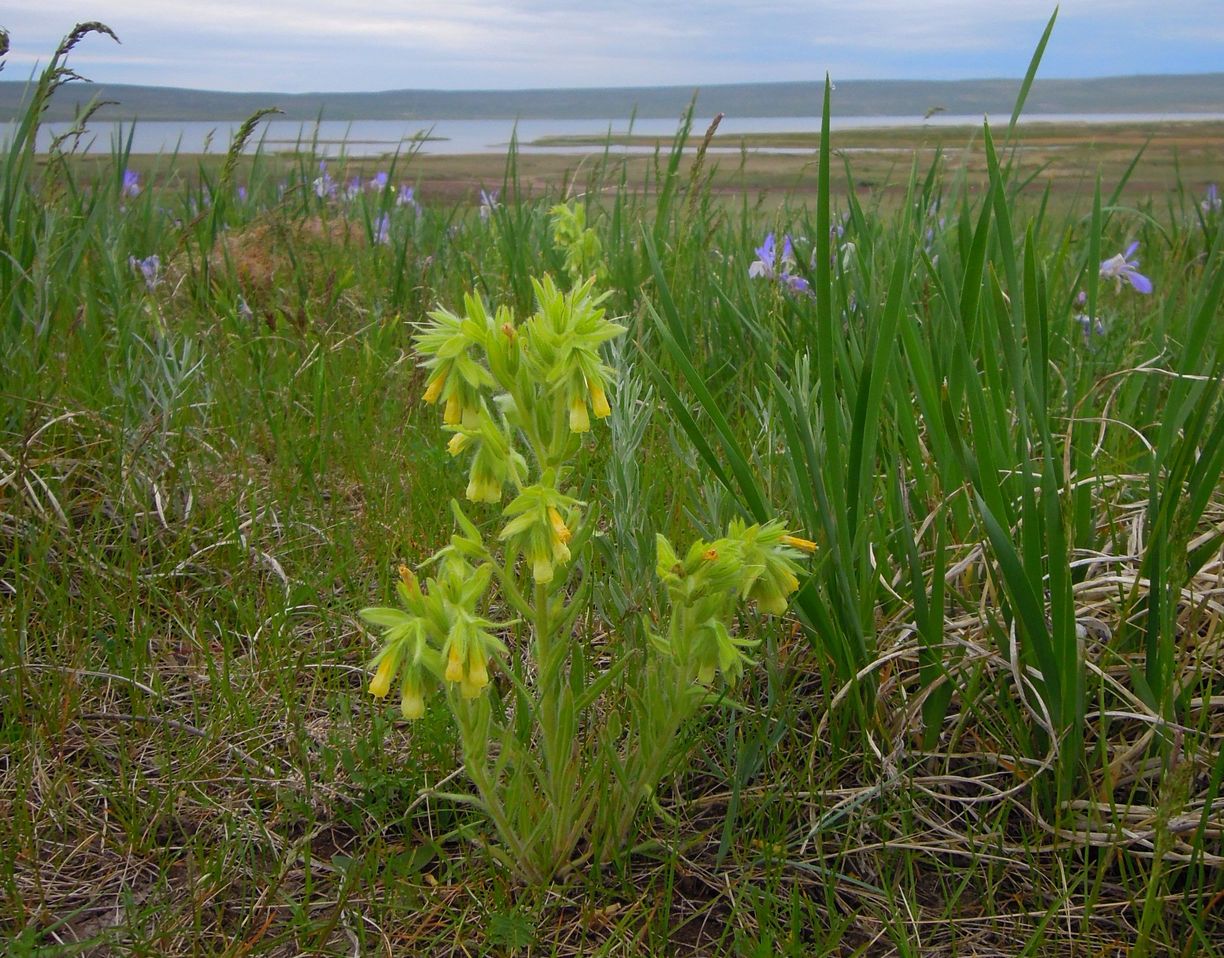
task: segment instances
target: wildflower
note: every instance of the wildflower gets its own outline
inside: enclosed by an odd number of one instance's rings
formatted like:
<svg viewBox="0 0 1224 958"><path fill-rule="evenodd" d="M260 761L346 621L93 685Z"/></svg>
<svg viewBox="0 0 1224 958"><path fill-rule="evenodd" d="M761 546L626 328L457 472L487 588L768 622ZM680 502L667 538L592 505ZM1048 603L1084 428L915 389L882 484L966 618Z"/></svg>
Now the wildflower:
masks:
<svg viewBox="0 0 1224 958"><path fill-rule="evenodd" d="M478 422L480 389L492 387L495 382L488 370L469 354L473 346L484 346L494 322L479 299L470 295L465 297L466 316L459 316L442 309L428 313L430 323L415 337L419 354L429 357L422 365L431 371L423 400L430 404L445 399L444 423L452 426L461 422L474 429Z"/></svg>
<svg viewBox="0 0 1224 958"><path fill-rule="evenodd" d="M562 494L550 484L556 479L549 470L541 483L523 488L519 495L506 507L504 514L511 518L498 536L503 540L508 540L511 547L520 552L531 567L534 580L538 583L552 582L555 567L569 561L571 556L568 544L573 534L561 511L578 505L578 501Z"/></svg>
<svg viewBox="0 0 1224 958"><path fill-rule="evenodd" d="M373 235L373 242L377 245L385 245L389 242L390 226L390 219L388 213L384 213L374 222Z"/></svg>
<svg viewBox="0 0 1224 958"><path fill-rule="evenodd" d="M803 553L815 552L815 542L790 535L777 520L761 525L746 526L738 520L731 523L728 533L729 538L742 542L743 558L743 576L741 591L745 598L755 601L760 611L772 615L781 615L786 611L789 596L799 588L797 574L799 567L795 561Z"/></svg>
<svg viewBox="0 0 1224 958"><path fill-rule="evenodd" d="M402 686L401 701L401 713L405 719L412 721L420 718L424 715L425 707L423 691L419 684L406 677Z"/></svg>
<svg viewBox="0 0 1224 958"><path fill-rule="evenodd" d="M488 220L494 210L500 206L498 199L499 197L499 190L487 191L481 187L480 192L480 215L482 220Z"/></svg>
<svg viewBox="0 0 1224 958"><path fill-rule="evenodd" d="M360 196L362 191L362 184L359 176L354 176L347 186L345 194L346 199L350 200L354 200Z"/></svg>
<svg viewBox="0 0 1224 958"><path fill-rule="evenodd" d="M554 206L550 209L553 245L564 254L565 270L573 284L582 283L589 275L594 275L597 281L605 281L607 272L602 260L602 245L595 231L586 226L586 206L574 203L562 203Z"/></svg>
<svg viewBox="0 0 1224 958"><path fill-rule="evenodd" d="M571 431L577 433L588 432L590 428L590 421L586 404L586 399L579 394L575 394L571 399L569 410L569 427Z"/></svg>
<svg viewBox="0 0 1224 958"><path fill-rule="evenodd" d="M237 188L236 193L239 203L245 203L248 198L248 191L245 186L239 185Z"/></svg>
<svg viewBox="0 0 1224 958"><path fill-rule="evenodd" d="M1098 317L1092 317L1085 313L1077 313L1072 319L1082 327L1084 338L1086 343L1090 343L1093 335L1103 336L1106 332L1106 328L1103 320Z"/></svg>
<svg viewBox="0 0 1224 958"><path fill-rule="evenodd" d="M734 685L743 674L744 664L751 661L743 650L755 646L757 641L733 638L723 621L716 619L709 619L697 627L693 642L693 655L697 668L696 680L703 685L713 684L716 673L721 673L727 685Z"/></svg>
<svg viewBox="0 0 1224 958"><path fill-rule="evenodd" d="M591 426L586 404L590 399L597 417L603 418L611 412L605 391L610 371L600 358L600 345L626 332L624 327L606 320L600 304L604 297L591 295L596 278L590 277L584 284L562 293L550 276L545 276L542 281L533 281L539 308L526 324L528 347L523 354L534 378L549 385L561 412L567 414L571 432L587 432Z"/></svg>
<svg viewBox="0 0 1224 958"><path fill-rule="evenodd" d="M556 540L562 544L568 543L571 537L571 533L568 527L555 507L550 506L547 511L550 523L552 527Z"/></svg>
<svg viewBox="0 0 1224 958"><path fill-rule="evenodd" d="M1111 258L1102 262L1100 268L1100 276L1107 279L1111 278L1115 280L1116 289L1120 290L1124 278L1138 293L1149 294L1153 292L1153 286L1149 278L1136 271L1140 261L1131 258L1139 246L1138 241L1131 243L1124 253L1117 254Z"/></svg>
<svg viewBox="0 0 1224 958"><path fill-rule="evenodd" d="M386 188L389 178L387 171L379 171L371 180L369 184L370 190L381 191Z"/></svg>
<svg viewBox="0 0 1224 958"><path fill-rule="evenodd" d="M761 247L755 249L758 258L749 267L749 278L774 278L776 271L776 263L777 257L775 235L771 231L766 237Z"/></svg>
<svg viewBox="0 0 1224 958"><path fill-rule="evenodd" d="M129 257L129 264L131 268L141 274L149 291L153 291L160 282L160 258L155 253L141 260L133 256Z"/></svg>
<svg viewBox="0 0 1224 958"><path fill-rule="evenodd" d="M1224 203L1219 194L1217 185L1213 183L1208 186L1206 192L1206 198L1201 202L1200 207L1204 214L1208 215L1220 211Z"/></svg>
<svg viewBox="0 0 1224 958"><path fill-rule="evenodd" d="M790 270L796 265L792 242L789 235L784 236L782 249L780 253L777 249L775 234L771 232L766 237L761 247L755 249L758 259L749 265L749 278L763 278L776 281L786 286L793 292L806 292L809 288L808 281Z"/></svg>
<svg viewBox="0 0 1224 958"><path fill-rule="evenodd" d="M781 536L780 540L782 544L806 553L811 554L815 552L817 544L813 541L788 534Z"/></svg>
<svg viewBox="0 0 1224 958"><path fill-rule="evenodd" d="M443 654L446 660L444 675L446 681L457 684L462 697L468 699L476 698L489 683L488 663L494 651L505 653L506 646L490 632L497 624L474 614L462 607L451 605L450 610L454 616L446 636Z"/></svg>
<svg viewBox="0 0 1224 958"><path fill-rule="evenodd" d="M389 692L391 681L398 665L400 646L397 644L389 647L382 655L376 672L370 683L368 691L377 698L384 698Z"/></svg>
<svg viewBox="0 0 1224 958"><path fill-rule="evenodd" d="M437 595L425 596L411 570L400 567L401 580L395 585L401 601L406 608L368 608L361 610L360 615L367 623L381 628L384 633L384 647L370 664L377 669L367 689L370 693L380 699L387 696L397 673L402 669L401 712L406 719L413 720L424 714L424 697L442 676L441 657L435 646L445 635L443 588L438 588Z"/></svg>
<svg viewBox="0 0 1224 958"><path fill-rule="evenodd" d="M606 394L601 384L597 381L591 383L589 387L592 406L592 410L597 418L608 418L611 414L611 409L607 399Z"/></svg>
<svg viewBox="0 0 1224 958"><path fill-rule="evenodd" d="M319 165L320 174L313 182L312 186L317 197L321 199L326 199L335 195L337 188L336 182L327 169L326 160L320 160Z"/></svg>
<svg viewBox="0 0 1224 958"><path fill-rule="evenodd" d="M420 205L415 196L415 192L412 186L405 184L401 184L396 202L396 206L407 206L412 208L414 212L419 213L421 209Z"/></svg>
<svg viewBox="0 0 1224 958"><path fill-rule="evenodd" d="M496 503L501 501L503 484L508 480L519 486L528 474L526 460L512 445L512 433L495 421L482 407L475 415L470 415L467 422L461 422L447 427L453 434L446 448L451 456L456 456L473 447L475 451L469 473L469 481L464 495L471 501Z"/></svg>
<svg viewBox="0 0 1224 958"><path fill-rule="evenodd" d="M141 191L139 176L136 172L130 169L125 169L122 180L121 192L121 196L128 197L136 197Z"/></svg>

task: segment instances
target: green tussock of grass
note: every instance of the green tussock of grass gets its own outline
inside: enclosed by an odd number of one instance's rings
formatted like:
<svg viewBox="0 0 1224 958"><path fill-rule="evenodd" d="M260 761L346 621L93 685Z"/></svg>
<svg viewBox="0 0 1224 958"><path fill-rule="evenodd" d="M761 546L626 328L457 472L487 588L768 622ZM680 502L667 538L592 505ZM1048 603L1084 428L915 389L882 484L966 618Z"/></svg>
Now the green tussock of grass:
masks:
<svg viewBox="0 0 1224 958"><path fill-rule="evenodd" d="M425 157L401 157L378 167L331 163L341 196L319 197L315 155L145 159L33 154L38 100L0 161L0 928L9 954L473 954L1224 955L1222 601L1224 522L1224 216L1205 202L1206 164L1145 189L1142 131L1068 189L1004 126L873 166L871 188L828 139L766 183L725 157L686 154L687 126L650 158L504 158L433 189ZM440 706L411 725L364 693L373 642L355 612L389 596L399 563L419 563L445 543L465 475L448 456L411 350L415 323L437 303L458 307L465 291L528 312L532 277L564 268L550 237L549 208L568 197L581 201L605 251L610 311L631 333L609 358L620 377L609 425L591 434L588 499L604 514L597 610L574 640L600 644L641 642L640 614L655 601L653 533L712 535L731 518L784 516L820 544L809 577L784 623L747 616L739 628L762 643L736 696L684 731L692 758L642 813L634 846L549 888L517 887L486 852L487 823L442 793L464 791L454 729ZM801 292L748 271L766 232L791 235ZM1135 243L1151 296L1101 276L1098 264ZM500 186L500 206L481 216L478 186ZM396 203L401 184L416 186L422 207ZM158 256L155 282L131 262Z"/></svg>

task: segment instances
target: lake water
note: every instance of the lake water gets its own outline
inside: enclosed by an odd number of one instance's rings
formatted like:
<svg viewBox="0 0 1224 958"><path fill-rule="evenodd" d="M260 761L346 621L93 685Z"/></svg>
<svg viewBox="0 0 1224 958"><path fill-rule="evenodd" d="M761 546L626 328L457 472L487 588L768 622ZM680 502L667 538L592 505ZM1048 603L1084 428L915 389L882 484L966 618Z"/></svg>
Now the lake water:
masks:
<svg viewBox="0 0 1224 958"><path fill-rule="evenodd" d="M453 120L431 121L324 121L319 123L275 120L261 124L248 149L260 145L269 153L314 148L319 155L378 156L419 149L422 154L449 155L505 152L516 129L521 153L563 153L602 152L603 146L531 146L533 141L547 137L635 133L641 135L671 137L678 127L675 119L636 119L631 128L628 119L600 120ZM135 124L93 123L81 145L84 150L107 153L131 138L132 154L224 153L239 122L139 122ZM926 121L914 116L859 116L830 118L833 130L935 126L977 126L983 117L940 114ZM1224 121L1224 113L1196 114L1050 114L1022 117L1022 123L1102 123L1176 121ZM821 117L800 117L725 117L718 130L723 134L818 132ZM68 130L69 124L48 124L41 129L38 149L45 152L53 137ZM709 117L694 121L694 146L709 124ZM653 152L649 147L613 147L616 151ZM0 126L0 140L8 141L11 125ZM811 152L768 147L760 152ZM1006 124L1008 116L992 117L993 123ZM416 143L412 138L426 135L436 138ZM729 152L739 152L738 148L722 148Z"/></svg>

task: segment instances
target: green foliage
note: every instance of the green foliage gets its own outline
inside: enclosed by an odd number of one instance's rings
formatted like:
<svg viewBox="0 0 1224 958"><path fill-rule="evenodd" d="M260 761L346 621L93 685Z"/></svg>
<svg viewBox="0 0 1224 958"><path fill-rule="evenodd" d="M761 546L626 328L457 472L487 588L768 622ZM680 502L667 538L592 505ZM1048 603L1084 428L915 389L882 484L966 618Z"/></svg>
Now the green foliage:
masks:
<svg viewBox="0 0 1224 958"><path fill-rule="evenodd" d="M684 755L675 745L680 729L708 699L718 674L729 689L741 678L752 640L731 634L737 603L749 599L764 613L782 615L799 584L796 559L815 544L789 535L780 522L750 525L732 519L726 537L693 543L681 561L664 535L657 536L656 569L669 600L665 628L655 635L650 624L665 617L662 609L650 608L642 624L651 641L643 650L619 636L607 646L611 664L595 673L574 625L603 603L592 596L604 590L592 567L594 522L600 517L567 486L583 473L582 437L592 429L586 402L600 420L613 414L605 392L616 372L602 361L600 347L626 331L605 318L592 278L565 294L547 277L534 283L538 308L521 324L505 306L493 312L469 295L464 316L437 309L414 339L428 376L423 400L442 404L453 456L474 450L467 499L500 505L505 483L514 489L498 532L499 554L456 501L451 503L458 529L447 546L427 561L441 570L422 587L411 570L403 568L397 588L403 608L364 608L362 618L382 631L383 647L374 660L370 693L385 698L396 676L402 675L401 712L410 721L424 716L426 695L441 682L460 730L465 769L502 841L495 854L529 882L542 883L571 868L578 843L589 846L580 860L613 858L626 839L639 806ZM518 621L498 625L483 615L495 601L517 612L528 625L529 668L508 660L508 646L494 632L506 634ZM492 660L510 684L495 702L485 695ZM601 787L583 797L579 782L599 782ZM582 578L569 589L571 564ZM490 595L494 578L501 596Z"/></svg>
<svg viewBox="0 0 1224 958"><path fill-rule="evenodd" d="M361 178L356 196L318 194L319 156L236 155L211 159L75 156L71 137L51 156L33 150L42 114L31 105L0 163L0 925L23 954L93 946L134 954L380 951L534 950L811 952L892 945L900 952L965 951L1001 930L1028 952L1098 951L1123 934L1137 952L1219 955L1221 728L1218 595L1224 468L1224 222L1191 179L1160 198L1142 195L1146 157L1088 174L1077 197L993 128L878 185L838 196L838 160L827 137L815 157L815 202L719 196L685 153L689 125L643 168L609 156L589 167L576 249L600 251L573 276L552 224L561 189L517 190L521 157L511 156L499 205L485 221L469 203L396 204L394 187L418 166L327 161L338 184ZM369 708L369 642L356 611L398 591L404 607L374 618L396 647L371 667L401 693L395 709ZM789 554L750 555L776 511L793 518L817 550L798 573ZM748 272L766 233L793 238L793 269L811 293ZM1100 266L1137 240L1150 297L1100 275ZM567 889L532 890L508 879L515 843ZM418 594L396 570L443 546ZM775 602L796 577L795 619L757 615ZM32 91L60 82L75 35ZM475 772L476 795L461 786L455 739ZM438 402L448 443L440 441L423 396Z"/></svg>

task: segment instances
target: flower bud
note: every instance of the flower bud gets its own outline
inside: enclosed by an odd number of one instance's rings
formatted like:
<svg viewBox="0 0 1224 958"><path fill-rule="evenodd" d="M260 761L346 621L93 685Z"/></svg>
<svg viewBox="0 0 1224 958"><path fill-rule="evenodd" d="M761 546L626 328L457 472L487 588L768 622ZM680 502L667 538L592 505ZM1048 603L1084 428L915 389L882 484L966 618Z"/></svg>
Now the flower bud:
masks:
<svg viewBox="0 0 1224 958"><path fill-rule="evenodd" d="M447 447L447 451L452 457L460 454L471 441L470 437L463 433L455 433L448 442Z"/></svg>
<svg viewBox="0 0 1224 958"><path fill-rule="evenodd" d="M786 545L812 555L818 547L814 541L790 535L782 535L781 542Z"/></svg>
<svg viewBox="0 0 1224 958"><path fill-rule="evenodd" d="M415 596L420 594L421 590L418 578L408 565L400 564L397 571L401 580L411 594Z"/></svg>

